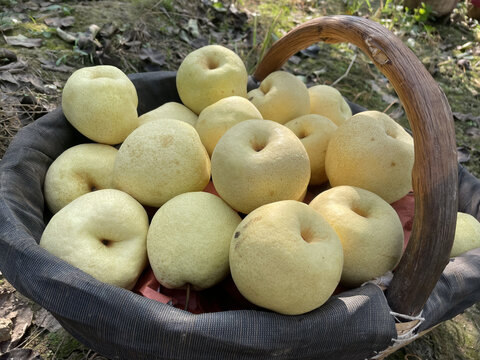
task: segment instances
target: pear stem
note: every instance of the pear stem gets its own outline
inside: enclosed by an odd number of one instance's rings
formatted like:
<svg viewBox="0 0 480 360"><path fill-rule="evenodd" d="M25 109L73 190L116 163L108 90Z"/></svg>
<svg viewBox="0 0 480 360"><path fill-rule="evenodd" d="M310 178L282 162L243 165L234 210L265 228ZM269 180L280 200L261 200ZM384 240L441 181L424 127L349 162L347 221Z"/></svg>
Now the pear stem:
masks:
<svg viewBox="0 0 480 360"><path fill-rule="evenodd" d="M189 302L190 298L190 294L191 286L189 283L187 283L186 288L186 295L185 306L184 310L187 311L188 311Z"/></svg>

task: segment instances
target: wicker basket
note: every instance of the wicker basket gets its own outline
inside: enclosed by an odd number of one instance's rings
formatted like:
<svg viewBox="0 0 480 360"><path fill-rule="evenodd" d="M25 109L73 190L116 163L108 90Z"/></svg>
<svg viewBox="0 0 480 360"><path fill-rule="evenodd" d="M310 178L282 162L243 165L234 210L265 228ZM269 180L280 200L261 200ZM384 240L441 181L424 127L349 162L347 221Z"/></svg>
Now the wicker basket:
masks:
<svg viewBox="0 0 480 360"><path fill-rule="evenodd" d="M365 52L392 83L403 104L412 129L415 143L415 163L413 171L413 185L415 196L415 215L411 239L390 285L386 291L372 283L334 296L320 308L304 315L288 316L260 310L235 310L195 315L146 298L132 292L102 283L48 253L37 245L47 220L42 190L45 173L52 161L68 147L88 141L69 125L59 108L19 131L0 164L0 268L7 279L22 293L50 311L71 334L86 345L111 358L129 359L351 359L380 358L402 346L442 321L452 317L480 300L480 250L474 250L449 262L449 255L453 240L457 210L468 211L479 218L480 182L457 165L453 120L449 105L442 91L412 52L395 36L377 23L361 18L345 16L332 16L312 20L294 29L274 44L256 70L254 78L259 81L282 65L294 53L318 41L353 43ZM131 75L139 96L139 115L169 101L179 101L175 85L175 73L158 72Z"/></svg>

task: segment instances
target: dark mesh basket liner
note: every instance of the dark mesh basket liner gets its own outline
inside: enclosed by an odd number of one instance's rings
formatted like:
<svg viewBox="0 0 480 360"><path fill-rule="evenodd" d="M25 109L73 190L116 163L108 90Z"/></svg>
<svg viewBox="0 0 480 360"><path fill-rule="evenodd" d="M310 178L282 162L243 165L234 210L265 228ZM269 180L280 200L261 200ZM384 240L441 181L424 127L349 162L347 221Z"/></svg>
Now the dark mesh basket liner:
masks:
<svg viewBox="0 0 480 360"><path fill-rule="evenodd" d="M140 296L132 292L102 283L48 253L37 245L49 215L44 211L43 182L47 168L56 157L69 147L87 141L70 126L63 116L60 108L19 131L0 164L0 269L17 290L54 314L67 331L87 346L108 357L127 359L273 359L364 359L387 347L396 336L394 320L382 291L376 286L371 284L345 292L331 298L324 306L307 314L296 316L286 316L267 311L241 310L195 315ZM480 299L480 250L475 250L452 261L448 266L425 307L423 330L456 315ZM139 115L169 101L179 101L175 85L175 73L157 72L132 75L139 97ZM460 208L479 217L479 181L460 168Z"/></svg>

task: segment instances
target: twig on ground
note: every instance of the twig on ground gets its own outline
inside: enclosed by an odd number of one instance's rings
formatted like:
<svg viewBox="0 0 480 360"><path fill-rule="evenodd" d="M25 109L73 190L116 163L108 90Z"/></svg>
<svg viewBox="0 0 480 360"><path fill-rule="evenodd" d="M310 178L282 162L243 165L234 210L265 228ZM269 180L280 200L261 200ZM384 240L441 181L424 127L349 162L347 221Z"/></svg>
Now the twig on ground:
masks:
<svg viewBox="0 0 480 360"><path fill-rule="evenodd" d="M43 328L34 335L33 334L26 338L23 342L16 346L16 348L26 348L30 343L41 335L46 329L47 328Z"/></svg>
<svg viewBox="0 0 480 360"><path fill-rule="evenodd" d="M349 73L357 57L357 54L356 51L345 73L332 83L331 86L334 86L347 76L348 76Z"/></svg>
<svg viewBox="0 0 480 360"><path fill-rule="evenodd" d="M365 94L366 92L367 91L362 91L358 93L357 93L353 99L351 100L354 102L356 102L358 98L359 98Z"/></svg>
<svg viewBox="0 0 480 360"><path fill-rule="evenodd" d="M386 113L393 105L398 103L398 101L396 100L392 101L383 111L383 113Z"/></svg>

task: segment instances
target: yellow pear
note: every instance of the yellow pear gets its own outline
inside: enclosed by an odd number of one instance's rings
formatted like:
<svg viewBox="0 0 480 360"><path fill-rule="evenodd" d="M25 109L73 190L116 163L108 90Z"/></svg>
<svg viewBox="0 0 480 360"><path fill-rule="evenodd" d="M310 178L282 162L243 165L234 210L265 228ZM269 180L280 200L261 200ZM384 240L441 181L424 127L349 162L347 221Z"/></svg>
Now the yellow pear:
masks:
<svg viewBox="0 0 480 360"><path fill-rule="evenodd" d="M315 211L306 204L292 200L285 200L264 205L256 209L246 216L236 229L230 245L230 266L232 277L239 291L251 302L257 305L283 314L294 315L306 313L323 305L333 293L339 283L343 264L342 246L337 235L330 225Z"/></svg>
<svg viewBox="0 0 480 360"><path fill-rule="evenodd" d="M199 290L209 288L224 279L229 273L229 254L230 242L235 229L241 220L240 216L232 209L218 196L205 192L189 192L178 195L166 202L154 215L147 236L147 248L149 261L156 278L162 285L168 288L181 288L188 284L192 285L194 289Z"/></svg>
<svg viewBox="0 0 480 360"><path fill-rule="evenodd" d="M87 193L77 198L58 211L49 221L41 237L40 246L59 258L89 274L98 280L103 282L128 289L132 289L147 264L146 238L149 224L147 214L142 205L129 195L121 191L113 189L104 189Z"/></svg>
<svg viewBox="0 0 480 360"><path fill-rule="evenodd" d="M176 82L178 93L183 104L192 110L194 113L199 114L206 107L214 103L223 98L230 96L239 96L246 97L247 91L248 74L244 64L240 57L233 51L223 46L217 45L207 45L191 52L184 59L180 65L177 72Z"/></svg>
<svg viewBox="0 0 480 360"><path fill-rule="evenodd" d="M311 169L310 185L319 185L328 181L325 170L325 158L329 140L338 127L329 118L315 114L307 114L292 120L286 123L285 126L292 130L302 142L305 147L309 157Z"/></svg>
<svg viewBox="0 0 480 360"><path fill-rule="evenodd" d="M310 101L310 112L312 113L321 115L326 117L333 121L336 125L340 126L342 124L352 116L352 111L348 104L339 91L333 87L328 85L316 85L309 88L308 89Z"/></svg>
<svg viewBox="0 0 480 360"><path fill-rule="evenodd" d="M144 205L159 207L167 201L177 195L186 192L204 190L210 179L210 159L195 129L190 125L179 120L171 119L161 119L148 122L134 130L125 140L119 150L115 161L113 173L113 186L118 189L127 192Z"/></svg>
<svg viewBox="0 0 480 360"><path fill-rule="evenodd" d="M248 99L258 108L263 118L283 124L297 117L310 113L310 101L306 85L299 79L295 76L285 71L275 71L267 76L260 84L259 88L249 91L247 95Z"/></svg>
<svg viewBox="0 0 480 360"><path fill-rule="evenodd" d="M243 213L247 213L264 204L277 201L290 199L295 200L299 199L304 195L310 179L310 162L304 146L294 133L285 126L269 120L252 119L243 121L230 128L220 139L213 152L211 160L213 184L220 195L232 208Z"/></svg>
<svg viewBox="0 0 480 360"><path fill-rule="evenodd" d="M363 189L350 186L338 186L325 191L316 196L309 205L315 210L334 228L342 243L344 255L344 262L341 283L345 285L354 287L380 276L394 269L401 257L404 243L403 228L399 218L394 209L380 197L373 193Z"/></svg>
<svg viewBox="0 0 480 360"><path fill-rule="evenodd" d="M393 203L407 194L412 188L412 171L414 160L414 151L413 138L405 130L386 114L376 111L366 111L352 116L350 120L339 126L329 141L325 161L325 170L331 186L348 185L363 188L377 194L389 203Z"/></svg>
<svg viewBox="0 0 480 360"><path fill-rule="evenodd" d="M91 191L103 189L112 188L113 168L118 150L112 146L103 144L87 143L74 146L66 150L58 157L53 162L48 169L45 177L44 188L44 193L46 202L51 212L55 213L72 201L78 197Z"/></svg>
<svg viewBox="0 0 480 360"><path fill-rule="evenodd" d="M118 68L108 65L99 65L97 66L87 67L76 70L67 80L62 93L62 109L67 120L82 134L95 142L113 145L121 143L138 125L138 116L137 111L138 99L135 87L129 78Z"/></svg>
<svg viewBox="0 0 480 360"><path fill-rule="evenodd" d="M158 119L174 119L178 120L183 121L193 126L195 126L198 116L183 104L175 102L168 102L144 114L139 117L139 126L147 122Z"/></svg>
<svg viewBox="0 0 480 360"><path fill-rule="evenodd" d="M469 214L461 212L457 212L457 217L456 228L453 246L451 252L451 257L455 257L460 255L470 250L480 247L480 222L473 216Z"/></svg>
<svg viewBox="0 0 480 360"><path fill-rule="evenodd" d="M250 101L245 98L237 96L232 96L220 100L204 109L199 115L196 125L196 129L200 136L201 140L210 156L211 156L218 141L225 132L234 125L242 121L250 119L262 119L262 115L254 105Z"/></svg>

